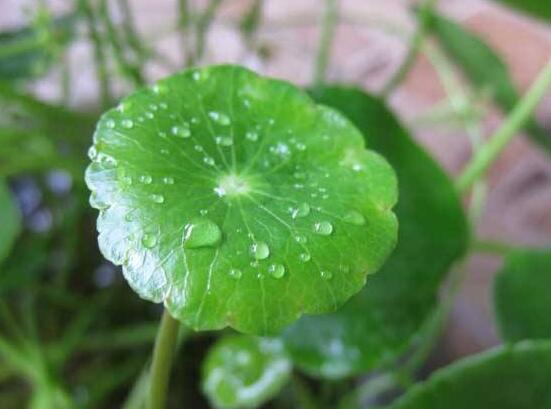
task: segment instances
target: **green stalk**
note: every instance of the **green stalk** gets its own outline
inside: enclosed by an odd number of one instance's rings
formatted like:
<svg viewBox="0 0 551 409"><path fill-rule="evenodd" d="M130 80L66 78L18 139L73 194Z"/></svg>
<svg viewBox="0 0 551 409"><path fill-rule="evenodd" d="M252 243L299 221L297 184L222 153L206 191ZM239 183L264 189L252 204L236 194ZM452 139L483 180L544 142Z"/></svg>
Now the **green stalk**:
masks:
<svg viewBox="0 0 551 409"><path fill-rule="evenodd" d="M438 0L424 0L420 7L419 14L419 22L416 30L411 38L408 51L401 65L384 87L381 94L386 99L404 79L406 75L410 70L414 63L420 51L429 28L432 12Z"/></svg>
<svg viewBox="0 0 551 409"><path fill-rule="evenodd" d="M210 25L219 6L220 6L221 0L209 0L205 10L199 17L196 24L196 42L195 53L189 63L191 66L201 61L205 51L206 34Z"/></svg>
<svg viewBox="0 0 551 409"><path fill-rule="evenodd" d="M149 401L148 409L165 409L165 404L169 381L173 355L177 342L179 322L174 319L165 308L163 313L154 349L151 370Z"/></svg>
<svg viewBox="0 0 551 409"><path fill-rule="evenodd" d="M323 84L325 79L327 67L329 61L331 48L334 36L335 27L337 19L337 4L336 0L325 0L325 4L321 23L321 27L319 45L315 61L314 69L313 82L315 88L320 88Z"/></svg>
<svg viewBox="0 0 551 409"><path fill-rule="evenodd" d="M503 150L523 126L530 117L533 112L551 84L551 58L549 60L532 85L505 120L502 125L488 142L482 146L467 165L457 181L456 186L459 191L463 192L469 188L475 181L485 173L490 166L498 157Z"/></svg>

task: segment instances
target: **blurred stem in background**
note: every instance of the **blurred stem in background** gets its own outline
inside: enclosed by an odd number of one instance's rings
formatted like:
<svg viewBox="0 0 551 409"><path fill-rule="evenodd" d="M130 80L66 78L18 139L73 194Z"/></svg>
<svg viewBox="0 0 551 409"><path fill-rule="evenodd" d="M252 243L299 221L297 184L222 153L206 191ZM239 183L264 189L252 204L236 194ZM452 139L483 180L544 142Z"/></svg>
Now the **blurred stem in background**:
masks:
<svg viewBox="0 0 551 409"><path fill-rule="evenodd" d="M319 88L324 84L326 75L327 67L330 59L331 49L334 38L334 34L338 16L337 4L337 0L325 0L321 22L320 35L317 54L316 55L313 76L313 83L314 89Z"/></svg>

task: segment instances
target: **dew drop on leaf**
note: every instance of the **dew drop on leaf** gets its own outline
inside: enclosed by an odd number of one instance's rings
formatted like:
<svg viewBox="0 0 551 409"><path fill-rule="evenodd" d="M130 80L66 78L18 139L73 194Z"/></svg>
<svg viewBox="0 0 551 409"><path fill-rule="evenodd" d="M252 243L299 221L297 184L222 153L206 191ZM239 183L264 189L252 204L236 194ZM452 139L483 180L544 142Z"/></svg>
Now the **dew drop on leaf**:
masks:
<svg viewBox="0 0 551 409"><path fill-rule="evenodd" d="M364 224L365 223L365 219L363 215L357 211L351 210L344 215L343 220L348 223L350 224L357 225L359 226Z"/></svg>
<svg viewBox="0 0 551 409"><path fill-rule="evenodd" d="M216 143L219 145L228 147L233 145L233 139L229 136L217 136L215 139Z"/></svg>
<svg viewBox="0 0 551 409"><path fill-rule="evenodd" d="M301 235L295 235L294 238L297 243L303 244L307 242L307 238L305 236Z"/></svg>
<svg viewBox="0 0 551 409"><path fill-rule="evenodd" d="M299 256L300 260L303 262L307 262L311 259L311 255L308 253L301 253Z"/></svg>
<svg viewBox="0 0 551 409"><path fill-rule="evenodd" d="M265 242L256 242L252 244L251 248L251 252L254 258L258 260L266 259L270 254L270 250L268 246Z"/></svg>
<svg viewBox="0 0 551 409"><path fill-rule="evenodd" d="M275 278L281 278L284 276L285 272L285 267L281 264L274 263L276 264L271 264L268 269L269 273Z"/></svg>
<svg viewBox="0 0 551 409"><path fill-rule="evenodd" d="M242 276L242 272L241 270L236 268L232 268L231 270L230 268L229 274L231 278L236 279L236 280L241 278Z"/></svg>
<svg viewBox="0 0 551 409"><path fill-rule="evenodd" d="M247 132L245 136L247 140L252 141L254 141L253 142L258 140L258 133L250 131L248 132Z"/></svg>
<svg viewBox="0 0 551 409"><path fill-rule="evenodd" d="M330 235L333 231L333 226L330 222L326 221L321 221L314 224L313 231L317 234L326 236Z"/></svg>
<svg viewBox="0 0 551 409"><path fill-rule="evenodd" d="M226 126L231 124L231 120L230 119L226 114L220 112L214 111L208 112L208 116L215 122L220 125Z"/></svg>
<svg viewBox="0 0 551 409"><path fill-rule="evenodd" d="M150 175L146 174L139 176L139 181L142 183L146 184L150 184L152 181L152 177Z"/></svg>
<svg viewBox="0 0 551 409"><path fill-rule="evenodd" d="M325 280L331 280L333 277L333 273L329 271L321 271L320 274L321 278Z"/></svg>
<svg viewBox="0 0 551 409"><path fill-rule="evenodd" d="M124 128L129 129L133 128L134 124L134 122L130 119L123 119L121 122L121 124Z"/></svg>
<svg viewBox="0 0 551 409"><path fill-rule="evenodd" d="M213 247L218 245L222 237L222 233L218 225L209 219L203 218L192 221L185 225L183 241L184 243L184 247L191 249L205 247Z"/></svg>
<svg viewBox="0 0 551 409"><path fill-rule="evenodd" d="M297 207L292 208L291 213L292 218L295 219L299 217L303 217L307 216L310 212L311 209L309 204L307 203L302 203L296 206Z"/></svg>
<svg viewBox="0 0 551 409"><path fill-rule="evenodd" d="M170 185L174 184L174 178L169 176L167 176L163 178L163 183L167 185Z"/></svg>
<svg viewBox="0 0 551 409"><path fill-rule="evenodd" d="M171 129L171 133L175 136L183 138L188 138L191 136L191 132L189 128L190 127L182 126L173 126Z"/></svg>
<svg viewBox="0 0 551 409"><path fill-rule="evenodd" d="M159 203L160 204L164 203L165 199L163 195L157 194L153 194L152 193L151 198L155 203Z"/></svg>
<svg viewBox="0 0 551 409"><path fill-rule="evenodd" d="M115 121L112 119L108 119L105 123L106 127L110 129L113 129L115 126Z"/></svg>
<svg viewBox="0 0 551 409"><path fill-rule="evenodd" d="M143 246L149 249L153 247L157 244L157 237L154 235L149 233L145 233L142 237L142 242Z"/></svg>

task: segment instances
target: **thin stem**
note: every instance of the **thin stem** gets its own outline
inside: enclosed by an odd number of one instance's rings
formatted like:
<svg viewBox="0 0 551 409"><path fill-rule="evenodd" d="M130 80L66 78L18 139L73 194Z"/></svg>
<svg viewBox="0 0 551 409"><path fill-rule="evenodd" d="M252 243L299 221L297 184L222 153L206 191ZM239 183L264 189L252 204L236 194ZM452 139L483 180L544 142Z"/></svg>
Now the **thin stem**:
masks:
<svg viewBox="0 0 551 409"><path fill-rule="evenodd" d="M168 386L173 355L177 342L179 322L174 319L165 308L163 313L159 330L154 349L151 370L149 402L148 409L164 409L165 405Z"/></svg>
<svg viewBox="0 0 551 409"><path fill-rule="evenodd" d="M202 14L198 19L196 25L196 42L195 53L191 60L189 61L190 65L200 62L204 54L205 50L206 35L208 31L208 29L221 2L221 0L209 0L205 10Z"/></svg>
<svg viewBox="0 0 551 409"><path fill-rule="evenodd" d="M480 239L473 242L471 246L471 251L479 253L483 253L503 256L508 254L516 249L515 247L507 243L497 241Z"/></svg>
<svg viewBox="0 0 551 409"><path fill-rule="evenodd" d="M404 79L406 75L410 70L414 63L421 49L428 30L432 12L438 0L424 0L420 7L417 28L410 40L408 51L402 63L398 69L386 84L380 94L386 99Z"/></svg>
<svg viewBox="0 0 551 409"><path fill-rule="evenodd" d="M463 171L458 180L456 186L459 191L463 192L469 188L479 177L483 175L507 145L523 126L537 106L551 84L551 58L546 65L528 91L517 104L513 110L493 136L474 156Z"/></svg>
<svg viewBox="0 0 551 409"><path fill-rule="evenodd" d="M319 45L315 61L313 81L315 89L323 85L325 79L327 66L329 61L331 48L334 36L335 27L337 19L337 4L336 0L325 0L325 4L321 23L321 27Z"/></svg>
<svg viewBox="0 0 551 409"><path fill-rule="evenodd" d="M178 0L178 26L180 33L182 48L183 62L183 66L187 67L190 62L193 58L191 54L192 54L190 47L189 37L190 15L190 9L189 5L188 0Z"/></svg>

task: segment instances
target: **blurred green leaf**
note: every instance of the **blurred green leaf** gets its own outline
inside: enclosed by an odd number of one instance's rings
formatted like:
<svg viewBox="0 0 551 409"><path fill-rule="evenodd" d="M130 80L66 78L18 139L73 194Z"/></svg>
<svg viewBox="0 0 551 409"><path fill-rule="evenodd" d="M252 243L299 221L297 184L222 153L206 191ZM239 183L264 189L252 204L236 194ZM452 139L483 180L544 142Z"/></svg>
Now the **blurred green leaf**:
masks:
<svg viewBox="0 0 551 409"><path fill-rule="evenodd" d="M551 20L551 2L547 0L496 0L500 2L505 5L539 18L544 19Z"/></svg>
<svg viewBox="0 0 551 409"><path fill-rule="evenodd" d="M71 14L53 19L44 13L40 13L33 25L15 30L0 32L0 80L12 80L37 76L45 73L54 61L56 50L67 44L73 36L78 14Z"/></svg>
<svg viewBox="0 0 551 409"><path fill-rule="evenodd" d="M503 347L471 357L462 360L436 372L427 381L412 388L388 409L547 409L551 408L551 390L548 383L551 378L551 341L526 341L516 345Z"/></svg>
<svg viewBox="0 0 551 409"><path fill-rule="evenodd" d="M238 335L222 338L216 343L209 352L203 366L202 382L203 390L214 407L227 409L240 408L256 408L277 394L280 390L289 380L292 367L280 340Z"/></svg>
<svg viewBox="0 0 551 409"><path fill-rule="evenodd" d="M504 265L496 277L494 291L495 311L497 316L500 332L505 341L516 341L524 339L551 338L551 251L526 250L513 252L506 257Z"/></svg>
<svg viewBox="0 0 551 409"><path fill-rule="evenodd" d="M21 216L17 204L15 203L11 193L4 179L0 178L0 263L8 256L21 229Z"/></svg>
<svg viewBox="0 0 551 409"><path fill-rule="evenodd" d="M458 24L439 15L433 14L431 28L440 43L462 71L479 92L489 92L496 104L506 113L510 112L516 104L519 98L519 94L512 81L508 68L502 60L485 42L475 35L465 30ZM551 132L538 125L532 117L524 127L532 140L551 153Z"/></svg>
<svg viewBox="0 0 551 409"><path fill-rule="evenodd" d="M367 146L385 156L397 172L399 183L399 200L396 210L400 225L397 247L380 272L369 279L365 288L336 313L316 317L308 316L301 319L286 332L284 339L296 365L310 374L330 378L337 378L369 371L386 363L392 362L410 346L436 304L438 290L452 262L464 253L467 240L467 225L459 200L451 182L439 166L411 138L381 101L354 88L329 87L316 96L317 101L338 109L352 120L364 134Z"/></svg>
<svg viewBox="0 0 551 409"><path fill-rule="evenodd" d="M242 332L258 334L275 333L298 318L303 312L315 314L335 310L363 287L367 274L379 268L393 249L396 238L397 222L392 210L397 194L396 180L392 168L380 155L365 149L363 136L343 115L329 108L317 105L302 91L288 83L260 76L242 67L225 65L185 71L162 80L152 88L143 89L124 99L118 107L105 113L98 124L86 179L91 192L90 204L101 211L98 219L99 245L103 255L117 265L123 265L123 272L131 287L143 298L164 304L174 317L197 330L218 329L228 325Z"/></svg>

